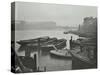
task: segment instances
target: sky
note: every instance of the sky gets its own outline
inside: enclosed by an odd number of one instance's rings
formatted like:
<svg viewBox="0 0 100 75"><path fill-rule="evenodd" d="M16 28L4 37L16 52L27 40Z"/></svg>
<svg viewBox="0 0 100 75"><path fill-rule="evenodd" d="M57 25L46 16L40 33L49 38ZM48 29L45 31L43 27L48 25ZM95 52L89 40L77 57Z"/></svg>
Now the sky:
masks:
<svg viewBox="0 0 100 75"><path fill-rule="evenodd" d="M97 7L93 6L83 6L69 5L65 4L67 5L59 4L51 4L41 3L21 2L16 2L15 11L16 11L15 15L15 19L18 20L22 20L32 22L40 22L51 21L56 22L56 25L59 26L76 26L80 24L82 24L84 17L92 17L90 16L95 17L97 17Z"/></svg>

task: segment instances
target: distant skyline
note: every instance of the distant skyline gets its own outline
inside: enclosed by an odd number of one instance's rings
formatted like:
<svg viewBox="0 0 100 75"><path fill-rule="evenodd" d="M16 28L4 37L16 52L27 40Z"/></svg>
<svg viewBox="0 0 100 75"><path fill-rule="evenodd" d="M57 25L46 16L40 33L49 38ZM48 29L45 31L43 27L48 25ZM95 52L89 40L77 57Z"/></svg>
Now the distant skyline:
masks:
<svg viewBox="0 0 100 75"><path fill-rule="evenodd" d="M54 4L39 3L23 2L16 2L15 11L16 11L15 16L15 20L21 20L33 22L38 22L51 21L56 22L56 25L61 26L76 26L80 24L82 24L84 17L97 17L97 7L93 6L85 6L73 5Z"/></svg>

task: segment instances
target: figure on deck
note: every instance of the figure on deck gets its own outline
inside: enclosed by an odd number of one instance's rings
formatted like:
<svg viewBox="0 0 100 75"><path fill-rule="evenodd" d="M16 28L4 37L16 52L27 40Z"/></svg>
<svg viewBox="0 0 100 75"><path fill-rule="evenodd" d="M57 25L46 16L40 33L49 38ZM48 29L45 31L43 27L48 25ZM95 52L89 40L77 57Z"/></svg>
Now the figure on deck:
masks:
<svg viewBox="0 0 100 75"><path fill-rule="evenodd" d="M70 44L70 49L72 49L72 40L73 42L72 38L73 38L71 35Z"/></svg>

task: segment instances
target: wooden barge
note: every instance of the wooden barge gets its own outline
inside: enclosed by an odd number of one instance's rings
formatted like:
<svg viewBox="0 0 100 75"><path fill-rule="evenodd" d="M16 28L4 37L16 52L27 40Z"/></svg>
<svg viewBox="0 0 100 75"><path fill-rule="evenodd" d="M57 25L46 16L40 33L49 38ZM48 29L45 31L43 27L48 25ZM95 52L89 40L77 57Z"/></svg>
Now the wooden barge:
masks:
<svg viewBox="0 0 100 75"><path fill-rule="evenodd" d="M72 59L72 69L83 69L96 68L96 60L91 60L87 57L83 56L80 54L76 53L73 51L71 51Z"/></svg>
<svg viewBox="0 0 100 75"><path fill-rule="evenodd" d="M17 41L18 44L23 45L35 43L37 43L39 38L40 42L41 43L52 40L57 39L55 38L50 38L47 36L45 37L41 37L33 39L23 40Z"/></svg>
<svg viewBox="0 0 100 75"><path fill-rule="evenodd" d="M94 39L92 38L88 40L83 40L77 43L78 42L74 42L73 44L73 41L71 41L72 44L71 45L72 48L71 49L69 52L71 53L72 57L72 69L86 69L93 68L97 68L97 41L94 37ZM77 48L75 49L76 46L80 46L79 47L79 51ZM72 45L76 45L75 46L74 46Z"/></svg>
<svg viewBox="0 0 100 75"><path fill-rule="evenodd" d="M16 42L22 46L25 46L36 49L39 47L41 50L54 50L54 46L58 48L59 49L61 49L65 47L66 45L66 40L64 39L60 39L47 37L41 37L39 38L27 40L21 40Z"/></svg>

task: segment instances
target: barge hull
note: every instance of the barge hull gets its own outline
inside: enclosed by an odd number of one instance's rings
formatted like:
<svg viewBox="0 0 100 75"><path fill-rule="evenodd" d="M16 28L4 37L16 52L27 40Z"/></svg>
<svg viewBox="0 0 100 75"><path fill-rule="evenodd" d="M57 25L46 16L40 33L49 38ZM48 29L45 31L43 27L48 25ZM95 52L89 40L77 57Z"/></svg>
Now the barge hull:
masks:
<svg viewBox="0 0 100 75"><path fill-rule="evenodd" d="M76 56L72 54L71 53L72 57L72 68L73 70L78 69L88 69L97 68L97 65L95 63L86 61L83 59L81 59Z"/></svg>

